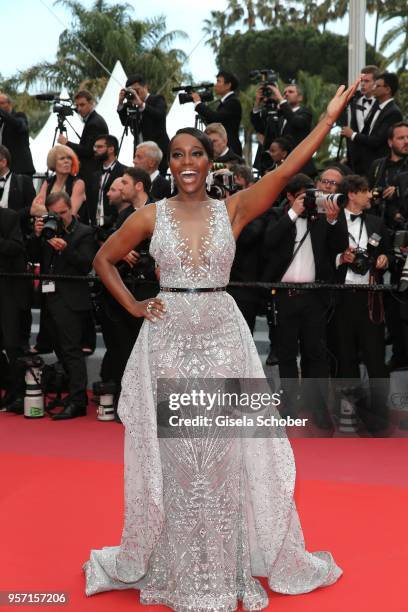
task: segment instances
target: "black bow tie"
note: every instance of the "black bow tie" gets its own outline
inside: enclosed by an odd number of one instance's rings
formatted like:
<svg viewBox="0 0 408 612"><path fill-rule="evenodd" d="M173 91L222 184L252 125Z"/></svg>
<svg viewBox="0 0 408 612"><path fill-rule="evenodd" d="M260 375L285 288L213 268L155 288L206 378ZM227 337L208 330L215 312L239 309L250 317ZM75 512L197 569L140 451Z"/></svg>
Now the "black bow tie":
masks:
<svg viewBox="0 0 408 612"><path fill-rule="evenodd" d="M106 168L107 169L103 168L102 170L102 174L106 174L111 172L112 170L112 168L110 167Z"/></svg>
<svg viewBox="0 0 408 612"><path fill-rule="evenodd" d="M0 182L5 183L6 183L10 173L7 174L2 177L0 177Z"/></svg>
<svg viewBox="0 0 408 612"><path fill-rule="evenodd" d="M362 99L362 103L365 104L371 105L373 101L373 100L374 99L370 98L363 97Z"/></svg>
<svg viewBox="0 0 408 612"><path fill-rule="evenodd" d="M358 213L360 214L350 214L350 220L352 223L355 219L359 218L362 218L363 217L363 213Z"/></svg>

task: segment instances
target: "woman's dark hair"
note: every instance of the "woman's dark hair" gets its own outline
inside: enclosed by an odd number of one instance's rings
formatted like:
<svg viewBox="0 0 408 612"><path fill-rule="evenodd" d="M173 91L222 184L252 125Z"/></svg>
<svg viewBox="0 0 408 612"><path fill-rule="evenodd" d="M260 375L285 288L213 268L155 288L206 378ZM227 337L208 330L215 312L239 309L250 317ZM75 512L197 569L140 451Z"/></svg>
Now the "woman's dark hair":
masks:
<svg viewBox="0 0 408 612"><path fill-rule="evenodd" d="M196 128L189 127L179 129L170 141L169 146L169 157L171 152L172 144L176 137L182 134L186 134L191 136L195 138L201 143L207 154L209 160L213 162L214 156L214 151L213 144L210 138L204 133L200 130Z"/></svg>

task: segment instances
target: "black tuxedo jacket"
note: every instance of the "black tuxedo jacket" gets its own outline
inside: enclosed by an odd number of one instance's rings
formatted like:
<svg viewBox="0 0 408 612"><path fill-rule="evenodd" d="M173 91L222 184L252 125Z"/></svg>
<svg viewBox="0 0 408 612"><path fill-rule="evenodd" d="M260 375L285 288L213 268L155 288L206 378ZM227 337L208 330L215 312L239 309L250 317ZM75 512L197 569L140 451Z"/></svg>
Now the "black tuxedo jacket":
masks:
<svg viewBox="0 0 408 612"><path fill-rule="evenodd" d="M67 145L75 151L80 161L80 177L83 178L87 186L91 178L92 173L96 171L98 167L98 163L95 159L94 154L93 147L96 140L99 136L110 133L106 122L103 117L93 110L89 115L85 123L80 139L79 143L68 142Z"/></svg>
<svg viewBox="0 0 408 612"><path fill-rule="evenodd" d="M150 195L154 202L165 198L170 197L171 193L171 185L169 181L159 174L152 182L149 196Z"/></svg>
<svg viewBox="0 0 408 612"><path fill-rule="evenodd" d="M63 236L68 245L64 250L58 253L45 241L32 235L28 242L28 251L32 261L40 261L42 273L49 273L62 274L77 276L86 275L90 272L97 247L94 238L92 228L79 222L74 219L71 231ZM91 303L88 282L71 280L67 281L56 281L56 291L73 311L91 310Z"/></svg>
<svg viewBox="0 0 408 612"><path fill-rule="evenodd" d="M366 228L368 239L374 232L381 236L381 240L375 251L375 258L382 254L387 255L389 263L391 263L393 256L388 232L382 219L370 213L364 213L363 218ZM346 216L342 209L339 214L337 222L333 227L333 241L330 246L331 250L331 260L335 268L335 260L338 254L343 253L349 246L349 237ZM342 264L336 269L335 274L336 282L343 283L345 282L348 266L347 264ZM379 283L383 274L378 270Z"/></svg>
<svg viewBox="0 0 408 612"><path fill-rule="evenodd" d="M15 173L33 175L35 172L29 142L29 128L27 118L25 114L21 112L17 112L13 111L10 113L0 109L0 123L4 124L2 140L2 144L9 150L11 157L11 164L10 169Z"/></svg>
<svg viewBox="0 0 408 612"><path fill-rule="evenodd" d="M167 161L169 142L169 138L167 134L166 125L167 106L163 96L150 94L145 102L145 107L144 111L140 113L140 121L139 128L142 137L142 141L154 141L159 147L163 154L163 158L159 168L160 172L165 173L168 165ZM126 125L128 103L126 104L118 112L122 125Z"/></svg>
<svg viewBox="0 0 408 612"><path fill-rule="evenodd" d="M0 207L0 272L14 272L19 273L27 271L25 250L20 226L20 222L18 213L11 209ZM21 309L25 309L29 307L29 291L30 283L25 279L21 279L5 277L0 277L0 299L2 302L2 316L7 317L8 309L14 309L17 307Z"/></svg>
<svg viewBox="0 0 408 612"><path fill-rule="evenodd" d="M225 154L215 158L214 161L216 163L220 163L232 165L233 164L242 164L244 163L244 159L238 155L230 148L229 147L227 151Z"/></svg>
<svg viewBox="0 0 408 612"><path fill-rule="evenodd" d="M22 230L25 235L31 232L30 223L30 210L32 202L36 194L31 177L24 175L17 175L12 172L10 179L10 183L8 199L8 208L15 211L19 214Z"/></svg>
<svg viewBox="0 0 408 612"><path fill-rule="evenodd" d="M206 124L217 122L221 123L226 130L227 134L229 147L238 155L242 156L242 146L239 137L239 132L242 113L241 103L238 97L234 93L226 98L224 102L220 102L216 110L211 109L204 103L199 103L195 108L196 111Z"/></svg>
<svg viewBox="0 0 408 612"><path fill-rule="evenodd" d="M287 206L271 210L270 218L265 232L263 249L266 262L262 280L266 282L279 282L289 266L294 251L296 235L296 225L289 216ZM330 282L333 278L334 273L333 266L330 260L330 246L335 249L341 247L337 235L333 233L334 226L327 222L325 215L319 215L318 219L310 222L310 232L316 272L315 277L316 282Z"/></svg>
<svg viewBox="0 0 408 612"><path fill-rule="evenodd" d="M389 154L388 139L388 129L395 123L401 121L403 117L399 108L392 100L381 110L375 122L372 127L370 134L357 133L351 144L351 151L353 170L357 173L367 176L371 165L374 160L381 157L385 157Z"/></svg>
<svg viewBox="0 0 408 612"><path fill-rule="evenodd" d="M92 175L87 187L87 198L81 207L79 213L80 221L87 224L96 225L96 214L99 194L100 184L102 173L102 169L100 166ZM117 214L116 208L110 205L107 194L114 180L122 176L126 167L118 161L117 161L107 178L103 188L103 197L104 217L112 217L116 218Z"/></svg>
<svg viewBox="0 0 408 612"><path fill-rule="evenodd" d="M256 163L262 151L267 151L276 136L283 136L291 141L294 147L298 145L310 132L312 127L312 114L310 110L302 106L294 112L288 103L284 103L279 108L277 121L270 115L266 115L262 112L258 113L251 112L251 121L256 131L264 135L264 144L258 148ZM300 170L310 176L316 175L316 169L312 159Z"/></svg>

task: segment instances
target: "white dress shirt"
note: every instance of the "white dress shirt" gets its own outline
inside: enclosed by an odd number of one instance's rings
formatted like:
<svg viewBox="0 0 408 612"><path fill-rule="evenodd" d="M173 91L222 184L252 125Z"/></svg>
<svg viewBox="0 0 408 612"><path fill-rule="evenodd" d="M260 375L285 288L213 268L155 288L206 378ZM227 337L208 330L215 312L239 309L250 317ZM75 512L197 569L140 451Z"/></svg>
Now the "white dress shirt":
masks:
<svg viewBox="0 0 408 612"><path fill-rule="evenodd" d="M288 282L299 283L314 282L316 273L311 237L309 232L295 256L289 267L282 278L280 282ZM307 219L300 217L290 208L288 214L291 219L295 224L296 228L296 235L294 247L294 252L297 248L299 243L307 231Z"/></svg>

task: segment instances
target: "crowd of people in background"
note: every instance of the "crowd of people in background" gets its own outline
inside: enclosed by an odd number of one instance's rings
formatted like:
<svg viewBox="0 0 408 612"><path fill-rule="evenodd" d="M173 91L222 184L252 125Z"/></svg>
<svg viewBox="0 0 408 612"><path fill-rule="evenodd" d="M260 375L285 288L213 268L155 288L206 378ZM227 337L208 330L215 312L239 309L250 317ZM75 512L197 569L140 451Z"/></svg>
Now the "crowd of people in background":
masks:
<svg viewBox="0 0 408 612"><path fill-rule="evenodd" d="M253 334L258 315L267 315L270 345L266 366L278 366L281 379L326 380L330 378L359 379L361 363L365 365L372 389L370 407L360 405L360 417L373 436L386 431L389 424L383 385L375 386L397 368L408 368L408 294L407 290L408 216L408 125L394 99L398 86L398 76L369 65L362 69L360 91L353 99L340 134L347 143L347 155L318 170L313 158L291 180L271 210L247 225L237 242L231 281L237 283L289 283L292 287L272 290L234 285L229 288ZM44 280L37 296L29 279L0 276L0 346L3 366L1 409L22 414L24 390L17 361L23 356L54 351L68 377L68 395L54 420L64 420L87 414L87 374L85 357L95 349L95 325L100 325L106 348L100 371L102 383L114 383L118 395L126 363L143 321L133 317L100 286L77 278L89 275L97 248L138 209L175 193L173 183L167 174L168 136L166 130L166 102L162 96L151 93L143 75L132 75L120 92L117 110L122 124L131 130L135 143L133 164L125 166L118 159L120 143L94 108L94 99L87 90L79 90L74 101L85 126L78 144L61 134L47 156L48 173L36 194L32 179L35 172L29 146L29 129L26 115L15 111L9 96L0 93L0 273L22 273L40 264L42 274L68 275L69 279ZM245 164L240 136L242 113L236 76L220 70L213 90L220 98L217 107L203 102L197 92L192 94L195 110L214 146L214 168L208 179L209 196L222 200L238 189L244 189L265 173L283 163L288 154L312 130L312 114L304 105L301 87L291 82L281 92L276 83L261 86L257 91L250 118L259 144L253 167ZM146 244L137 244L117 267L131 292L141 300L158 294L160 274ZM389 283L406 291L382 292L301 288L298 283L383 284L385 275ZM315 424L325 431L333 426L322 389L312 384L307 387ZM34 302L41 307L40 330L33 347L30 342L31 310ZM287 403L287 413L296 413L296 397ZM386 364L386 344L392 345L392 355Z"/></svg>

